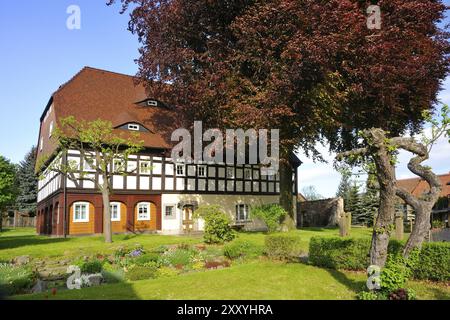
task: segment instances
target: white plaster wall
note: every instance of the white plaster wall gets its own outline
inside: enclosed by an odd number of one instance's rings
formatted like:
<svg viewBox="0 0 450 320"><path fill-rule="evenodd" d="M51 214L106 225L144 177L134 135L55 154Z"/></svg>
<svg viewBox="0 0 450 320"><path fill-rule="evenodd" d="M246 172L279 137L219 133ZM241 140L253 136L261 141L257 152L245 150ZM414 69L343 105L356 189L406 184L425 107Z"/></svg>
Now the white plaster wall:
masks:
<svg viewBox="0 0 450 320"><path fill-rule="evenodd" d="M176 209L176 215L175 219L168 219L164 217L165 205L176 205L181 201L186 202L193 201L197 201L198 205L220 205L226 213L233 219L235 218L235 206L238 204L246 204L252 206L256 206L264 204L279 203L279 196L277 195L258 196L252 195L229 195L219 194L215 195L205 194L162 194L162 231L168 233L174 233L182 231L182 210L177 208ZM204 221L200 220L198 224L200 230L203 230L204 226Z"/></svg>

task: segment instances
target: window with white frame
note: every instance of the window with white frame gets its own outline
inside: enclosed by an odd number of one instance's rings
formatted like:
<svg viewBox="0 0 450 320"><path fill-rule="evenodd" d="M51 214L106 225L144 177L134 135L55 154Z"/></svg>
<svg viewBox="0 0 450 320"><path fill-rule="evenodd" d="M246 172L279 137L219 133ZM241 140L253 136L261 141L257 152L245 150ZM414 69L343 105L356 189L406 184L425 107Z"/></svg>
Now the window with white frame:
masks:
<svg viewBox="0 0 450 320"><path fill-rule="evenodd" d="M138 209L137 207L138 213L137 220L140 221L150 220L150 203L144 202L138 204Z"/></svg>
<svg viewBox="0 0 450 320"><path fill-rule="evenodd" d="M252 169L250 168L245 168L244 171L244 178L247 180L251 180L252 178Z"/></svg>
<svg viewBox="0 0 450 320"><path fill-rule="evenodd" d="M125 170L125 168L124 161L120 159L114 159L113 164L113 171L116 172L121 172Z"/></svg>
<svg viewBox="0 0 450 320"><path fill-rule="evenodd" d="M135 131L139 131L140 127L138 124L128 124L128 129L131 130Z"/></svg>
<svg viewBox="0 0 450 320"><path fill-rule="evenodd" d="M176 167L176 172L177 176L184 176L185 174L185 165L183 164L177 164Z"/></svg>
<svg viewBox="0 0 450 320"><path fill-rule="evenodd" d="M244 221L249 220L249 206L246 204L237 204L236 207L236 221Z"/></svg>
<svg viewBox="0 0 450 320"><path fill-rule="evenodd" d="M151 162L149 161L140 161L140 174L150 174L151 170Z"/></svg>
<svg viewBox="0 0 450 320"><path fill-rule="evenodd" d="M84 162L83 166L84 170L85 171L95 171L93 167L94 165L95 167L95 160L91 158L86 159L85 157Z"/></svg>
<svg viewBox="0 0 450 320"><path fill-rule="evenodd" d="M52 120L49 125L49 137L51 137L53 132L54 126L54 124Z"/></svg>
<svg viewBox="0 0 450 320"><path fill-rule="evenodd" d="M73 222L89 222L89 203L85 202L77 202L73 204Z"/></svg>
<svg viewBox="0 0 450 320"><path fill-rule="evenodd" d="M172 219L176 217L176 209L175 205L166 205L164 210L164 214L166 218Z"/></svg>
<svg viewBox="0 0 450 320"><path fill-rule="evenodd" d="M227 167L226 172L227 178L229 179L233 179L234 177L234 168L232 167Z"/></svg>
<svg viewBox="0 0 450 320"><path fill-rule="evenodd" d="M41 152L43 149L43 137L41 137L40 140L40 148L39 146Z"/></svg>
<svg viewBox="0 0 450 320"><path fill-rule="evenodd" d="M111 221L120 221L121 215L120 209L121 209L120 203L116 202L111 202L110 205L111 217Z"/></svg>
<svg viewBox="0 0 450 320"><path fill-rule="evenodd" d="M198 176L201 177L206 177L206 171L207 173L206 167L205 165L201 165L199 166L198 167Z"/></svg>

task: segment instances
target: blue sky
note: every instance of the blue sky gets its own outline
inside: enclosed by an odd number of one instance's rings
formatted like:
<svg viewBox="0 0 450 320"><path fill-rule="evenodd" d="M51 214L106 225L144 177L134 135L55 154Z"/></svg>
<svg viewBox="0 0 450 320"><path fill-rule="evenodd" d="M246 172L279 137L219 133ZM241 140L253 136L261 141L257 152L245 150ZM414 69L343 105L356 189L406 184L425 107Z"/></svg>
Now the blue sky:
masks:
<svg viewBox="0 0 450 320"><path fill-rule="evenodd" d="M40 116L52 92L69 79L84 66L90 66L133 75L138 71L134 61L138 56L138 40L127 29L129 14L120 15L118 6L106 7L106 0L42 0L40 1L27 1L26 4L18 5L12 1L3 1L0 10L0 95L1 99L0 108L0 154L18 163L37 140ZM333 196L339 182L339 174L332 169L332 163L324 164L315 163L299 154L304 163L300 169L300 188L312 184L323 196ZM428 163L439 173L444 173L450 171L450 145L445 141L440 141L433 153L434 160ZM69 15L66 11L69 6L75 4L81 8L81 30L70 30L65 26ZM401 178L411 176L406 169L407 155L403 153L397 175ZM442 101L450 104L450 81L446 81L441 96ZM326 148L322 148L324 156L331 161L334 155L328 155Z"/></svg>

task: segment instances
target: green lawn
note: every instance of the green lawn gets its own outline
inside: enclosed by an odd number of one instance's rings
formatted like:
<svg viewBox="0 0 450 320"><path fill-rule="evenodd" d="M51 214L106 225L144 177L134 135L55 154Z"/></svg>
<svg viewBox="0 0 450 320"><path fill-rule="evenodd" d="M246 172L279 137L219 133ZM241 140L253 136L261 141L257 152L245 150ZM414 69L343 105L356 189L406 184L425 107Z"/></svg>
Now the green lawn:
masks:
<svg viewBox="0 0 450 320"><path fill-rule="evenodd" d="M98 287L79 290L61 290L54 296L46 294L16 296L15 299L248 299L354 299L356 295L364 286L366 277L364 273L348 272L325 269L299 263L286 264L274 262L262 258L257 261L233 265L232 267L223 269L189 273L178 276L105 285ZM202 243L202 236L171 236L146 234L138 235L115 235L113 244L105 244L102 237L83 237L62 239L36 236L33 229L10 229L0 235L0 260L9 260L16 256L27 255L39 258L48 257L89 255L97 253L106 253L123 244L133 245L138 243L149 249L164 244L189 243ZM439 284L411 281L408 285L415 290L419 299L450 299L450 288L444 284ZM292 231L301 235L306 253L309 241L312 236L338 236L338 229L314 228ZM265 233L239 233L239 237L260 245L264 244ZM366 228L352 228L352 237L370 237L371 231Z"/></svg>
<svg viewBox="0 0 450 320"><path fill-rule="evenodd" d="M288 300L315 299L356 299L356 293L364 287L365 281L365 273L346 272L324 269L298 263L287 264L264 261L237 265L226 269L192 273L168 278L162 278L114 284L78 290L66 290L58 292L55 296L48 294L29 295L15 296L16 299L127 299L173 299L177 300L190 299L211 299L215 300L226 299L249 300L261 299ZM411 282L409 286L416 290L419 299L450 299L450 290L442 285L434 285L415 282Z"/></svg>
<svg viewBox="0 0 450 320"><path fill-rule="evenodd" d="M162 245L174 244L183 242L190 243L198 243L202 241L202 236L172 236L152 234L131 234L113 235L113 244L106 244L102 236L92 236L61 238L55 238L35 235L35 229L25 228L23 229L10 229L0 234L0 261L9 260L17 256L26 255L37 258L48 257L89 255L95 253L110 253L116 248L122 245L133 245L138 243L147 248L156 247Z"/></svg>
<svg viewBox="0 0 450 320"><path fill-rule="evenodd" d="M94 236L63 238L53 238L45 236L37 236L34 229L30 228L19 228L17 229L7 229L0 234L0 261L9 260L17 256L26 255L38 258L44 257L73 256L88 255L94 253L110 253L116 248L121 245L131 245L139 243L146 248L156 247L162 245L175 244L183 242L190 243L198 243L202 242L202 237L198 235L194 236L175 236L151 234L139 234L113 235L113 244L105 244L102 236ZM302 230L292 231L300 234L304 240L303 250L308 251L309 239L313 236L337 236L339 233L338 229L318 228L307 228ZM240 233L239 237L260 245L264 244L265 233ZM370 237L371 231L366 228L352 228L352 236L357 237Z"/></svg>

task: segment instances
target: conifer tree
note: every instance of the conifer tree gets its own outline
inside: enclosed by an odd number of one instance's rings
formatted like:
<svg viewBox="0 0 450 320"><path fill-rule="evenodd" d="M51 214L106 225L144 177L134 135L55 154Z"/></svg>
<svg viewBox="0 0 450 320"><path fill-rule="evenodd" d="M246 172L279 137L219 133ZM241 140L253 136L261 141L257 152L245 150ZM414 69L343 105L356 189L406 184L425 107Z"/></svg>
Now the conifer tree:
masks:
<svg viewBox="0 0 450 320"><path fill-rule="evenodd" d="M37 191L38 179L35 173L36 153L36 148L33 146L29 152L26 155L23 161L21 161L19 165L17 174L19 193L16 200L16 207L19 211L24 213L35 214L37 199Z"/></svg>

